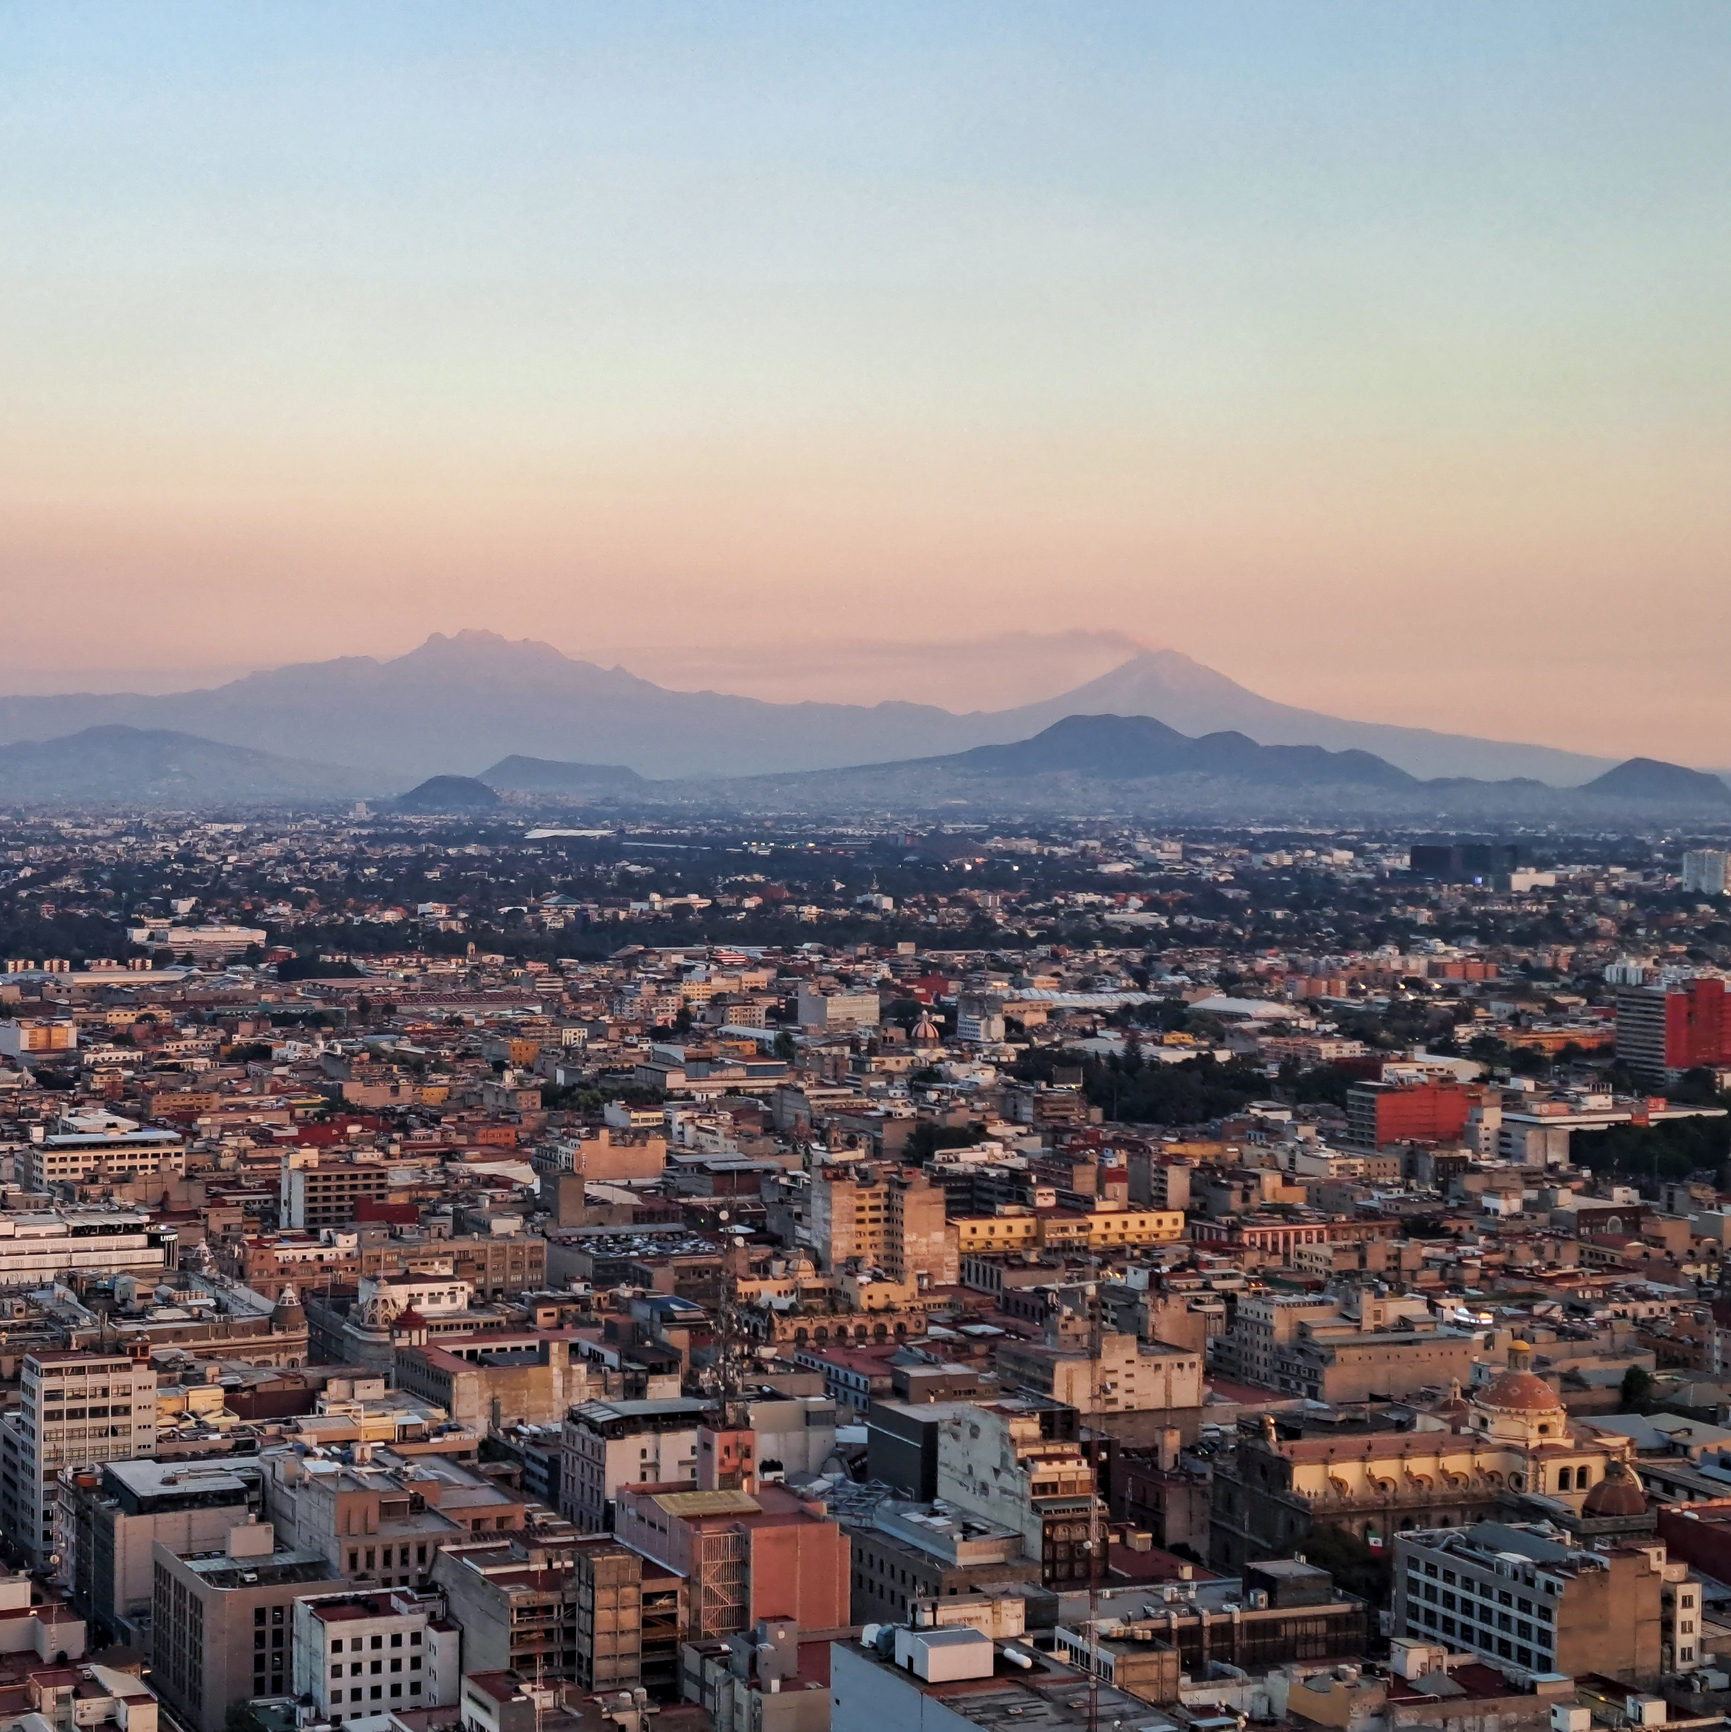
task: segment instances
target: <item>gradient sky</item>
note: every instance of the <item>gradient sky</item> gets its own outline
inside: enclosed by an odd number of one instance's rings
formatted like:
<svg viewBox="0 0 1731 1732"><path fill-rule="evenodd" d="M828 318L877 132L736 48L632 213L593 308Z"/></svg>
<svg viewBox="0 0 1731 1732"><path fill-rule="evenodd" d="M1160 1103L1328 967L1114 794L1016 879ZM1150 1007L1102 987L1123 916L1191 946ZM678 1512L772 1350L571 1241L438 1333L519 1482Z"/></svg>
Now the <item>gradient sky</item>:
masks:
<svg viewBox="0 0 1731 1732"><path fill-rule="evenodd" d="M1341 713L1715 764L1731 763L1723 658L1731 637L1731 10L1722 2L1099 4L446 4L0 3L0 688L167 681L337 653L401 653L431 631L481 625L605 660L650 645L684 669L809 657L812 695L827 691L825 642L1112 630L1179 647L1274 697Z"/></svg>

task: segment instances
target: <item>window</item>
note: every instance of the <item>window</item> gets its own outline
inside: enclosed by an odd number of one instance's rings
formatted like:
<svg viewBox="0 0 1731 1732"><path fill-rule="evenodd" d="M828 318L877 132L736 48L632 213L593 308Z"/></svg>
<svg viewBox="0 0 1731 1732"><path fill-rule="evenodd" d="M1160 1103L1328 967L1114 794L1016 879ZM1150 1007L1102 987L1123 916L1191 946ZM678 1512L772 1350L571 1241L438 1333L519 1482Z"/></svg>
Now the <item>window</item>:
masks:
<svg viewBox="0 0 1731 1732"><path fill-rule="evenodd" d="M339 1638L332 1641L330 1645L330 1651L333 1653L341 1653L343 1650L343 1640Z"/></svg>

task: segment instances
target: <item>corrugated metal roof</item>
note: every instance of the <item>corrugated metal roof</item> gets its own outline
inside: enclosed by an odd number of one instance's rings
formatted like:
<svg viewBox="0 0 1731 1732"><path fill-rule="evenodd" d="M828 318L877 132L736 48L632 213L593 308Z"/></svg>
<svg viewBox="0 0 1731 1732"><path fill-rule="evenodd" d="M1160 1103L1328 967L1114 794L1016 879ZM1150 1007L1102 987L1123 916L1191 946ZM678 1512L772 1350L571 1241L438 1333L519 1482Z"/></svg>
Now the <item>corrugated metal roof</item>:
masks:
<svg viewBox="0 0 1731 1732"><path fill-rule="evenodd" d="M658 1506L671 1515L682 1517L733 1513L746 1514L761 1513L763 1507L754 1496L739 1490L714 1490L658 1494L653 1500Z"/></svg>

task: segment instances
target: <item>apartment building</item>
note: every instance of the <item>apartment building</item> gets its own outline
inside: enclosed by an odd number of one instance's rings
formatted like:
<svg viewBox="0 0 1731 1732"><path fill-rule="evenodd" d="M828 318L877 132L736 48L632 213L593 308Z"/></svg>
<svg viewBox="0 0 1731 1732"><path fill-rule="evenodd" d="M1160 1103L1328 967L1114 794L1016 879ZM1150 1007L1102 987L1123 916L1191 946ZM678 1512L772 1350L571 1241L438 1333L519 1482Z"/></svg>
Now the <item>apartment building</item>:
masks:
<svg viewBox="0 0 1731 1732"><path fill-rule="evenodd" d="M937 1487L941 1502L1018 1532L1026 1556L1040 1560L1042 1579L1048 1585L1087 1579L1091 1521L1104 1528L1105 1507L1096 1494L1094 1470L1075 1438L1056 1435L1058 1424L1070 1410L1045 1411L1032 1402L1006 1400L988 1403L947 1405L937 1428Z"/></svg>
<svg viewBox="0 0 1731 1732"><path fill-rule="evenodd" d="M358 1201L384 1201L391 1187L391 1169L384 1163L324 1155L314 1149L294 1149L283 1153L280 1179L279 1224L282 1228L302 1230L336 1226L352 1221Z"/></svg>
<svg viewBox="0 0 1731 1732"><path fill-rule="evenodd" d="M9 1018L0 1021L0 1054L29 1065L76 1051L78 1044L77 1024L71 1018Z"/></svg>
<svg viewBox="0 0 1731 1732"><path fill-rule="evenodd" d="M631 1401L591 1401L572 1409L565 1418L562 1435L563 1468L560 1514L588 1533L612 1528L615 1501L622 1486L648 1481L696 1484L699 1430L711 1413L710 1404L700 1400L679 1398Z"/></svg>
<svg viewBox="0 0 1731 1732"><path fill-rule="evenodd" d="M459 1696L461 1629L447 1616L444 1595L394 1591L327 1593L295 1600L292 1609L292 1693L303 1700L310 1697L319 1717L331 1724L410 1709L454 1706Z"/></svg>
<svg viewBox="0 0 1731 1732"><path fill-rule="evenodd" d="M157 1445L157 1376L149 1361L147 1343L132 1354L40 1349L27 1354L22 1367L20 1405L0 1418L0 1524L34 1567L42 1567L56 1548L56 1515L61 1471L67 1467L152 1456Z"/></svg>
<svg viewBox="0 0 1731 1732"><path fill-rule="evenodd" d="M821 1268L834 1271L849 1266L881 1268L893 1282L911 1282L923 1275L935 1284L948 1285L958 1280L958 1252L946 1218L946 1192L921 1169L864 1163L820 1166L812 1176L803 1234Z"/></svg>
<svg viewBox="0 0 1731 1732"><path fill-rule="evenodd" d="M175 1552L221 1549L230 1531L263 1513L263 1471L256 1463L242 1461L161 1461L137 1459L109 1462L98 1469L70 1468L60 1475L56 1521L59 1577L68 1584L71 1600L100 1645L115 1644L146 1649L153 1592L153 1546L159 1541Z"/></svg>
<svg viewBox="0 0 1731 1732"><path fill-rule="evenodd" d="M1420 1530L1394 1535L1394 1606L1391 1627L1396 1633L1480 1654L1488 1661L1540 1672L1595 1673L1641 1687L1655 1682L1663 1671L1697 1663L1700 1650L1699 1589L1687 1586L1687 1565L1669 1563L1663 1543L1649 1540L1612 1542L1607 1549L1564 1544L1554 1532L1533 1525L1485 1521L1466 1528ZM1675 1605L1674 1642L1666 1643L1666 1590L1671 1585Z"/></svg>
<svg viewBox="0 0 1731 1732"><path fill-rule="evenodd" d="M229 1706L256 1696L286 1694L292 1683L292 1607L310 1586L331 1579L326 1559L279 1546L268 1521L234 1526L220 1548L178 1552L158 1541L153 1545L152 1680L163 1701L189 1732L224 1732Z"/></svg>

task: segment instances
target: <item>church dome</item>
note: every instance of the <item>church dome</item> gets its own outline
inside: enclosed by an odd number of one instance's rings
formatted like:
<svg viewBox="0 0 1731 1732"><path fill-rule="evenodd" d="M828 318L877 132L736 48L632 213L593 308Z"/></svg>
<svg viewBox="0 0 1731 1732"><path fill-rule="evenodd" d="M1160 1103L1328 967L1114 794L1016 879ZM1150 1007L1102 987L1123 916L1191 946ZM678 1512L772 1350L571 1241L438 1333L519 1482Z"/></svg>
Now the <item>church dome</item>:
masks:
<svg viewBox="0 0 1731 1732"><path fill-rule="evenodd" d="M1622 1459L1613 1459L1607 1467L1605 1477L1590 1489L1582 1506L1582 1516L1587 1517L1624 1517L1646 1515L1647 1505L1644 1490L1637 1474Z"/></svg>
<svg viewBox="0 0 1731 1732"><path fill-rule="evenodd" d="M1516 1342L1509 1348L1509 1369L1490 1380L1475 1398L1478 1405L1508 1412L1561 1412L1561 1403L1555 1391L1531 1371L1531 1349L1526 1343Z"/></svg>

